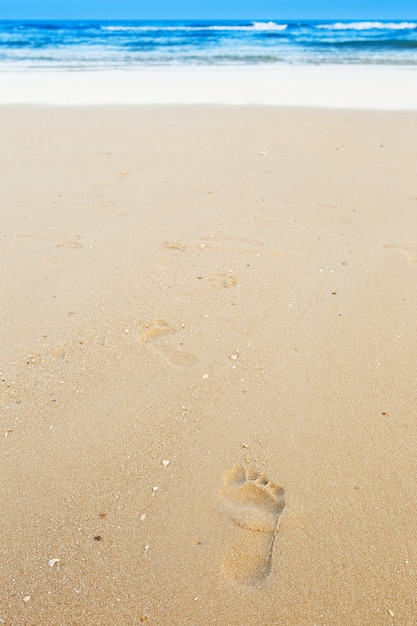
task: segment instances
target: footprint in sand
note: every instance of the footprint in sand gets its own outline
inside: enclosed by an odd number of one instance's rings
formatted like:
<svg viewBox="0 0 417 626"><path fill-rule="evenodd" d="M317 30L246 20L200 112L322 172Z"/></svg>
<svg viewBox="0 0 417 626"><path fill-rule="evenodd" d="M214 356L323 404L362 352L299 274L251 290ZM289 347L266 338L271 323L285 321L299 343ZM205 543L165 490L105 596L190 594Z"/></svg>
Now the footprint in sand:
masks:
<svg viewBox="0 0 417 626"><path fill-rule="evenodd" d="M76 235L73 239L63 240L65 241L59 241L55 244L55 248L75 249L79 249L84 247L80 241L81 237L80 235Z"/></svg>
<svg viewBox="0 0 417 626"><path fill-rule="evenodd" d="M198 362L198 358L193 354L186 351L181 348L176 347L169 345L160 345L159 348L162 354L166 360L169 364L178 367L190 367L194 365Z"/></svg>
<svg viewBox="0 0 417 626"><path fill-rule="evenodd" d="M232 275L228 275L224 273L220 273L209 279L215 286L218 289L234 287L238 285L238 279Z"/></svg>
<svg viewBox="0 0 417 626"><path fill-rule="evenodd" d="M169 325L167 322L161 319L157 319L152 322L146 324L142 326L142 330L141 341L147 343L153 343L162 354L169 364L178 367L189 367L195 365L198 361L197 357L183 349L181 344L180 346L171 345L164 340L169 336L177 334L177 330Z"/></svg>
<svg viewBox="0 0 417 626"><path fill-rule="evenodd" d="M222 492L222 496L235 526L223 563L223 571L226 576L240 583L251 585L261 584L270 574L273 544L279 525L279 518L285 505L284 496L284 490L278 485L272 482L255 469L245 465L239 465L232 468L226 476Z"/></svg>
<svg viewBox="0 0 417 626"><path fill-rule="evenodd" d="M158 261L158 264L163 267L170 266L174 261L174 259L178 260L181 256L181 254L186 252L186 246L178 242L174 241L163 241L158 245L158 250L165 251L165 254L161 255ZM166 254L167 251L172 253L170 254Z"/></svg>
<svg viewBox="0 0 417 626"><path fill-rule="evenodd" d="M152 322L149 322L142 326L142 331L141 340L144 342L148 342L157 338L164 337L164 336L176 334L177 330L169 325L165 320L160 319L156 319Z"/></svg>
<svg viewBox="0 0 417 626"><path fill-rule="evenodd" d="M161 250L171 250L179 252L185 252L186 250L186 246L182 244L172 241L164 241L160 243L158 248Z"/></svg>
<svg viewBox="0 0 417 626"><path fill-rule="evenodd" d="M417 252L415 248L415 245L411 244L402 246L403 245L389 244L385 244L379 247L386 250L393 250L403 255L409 262L409 263L413 264L417 263Z"/></svg>

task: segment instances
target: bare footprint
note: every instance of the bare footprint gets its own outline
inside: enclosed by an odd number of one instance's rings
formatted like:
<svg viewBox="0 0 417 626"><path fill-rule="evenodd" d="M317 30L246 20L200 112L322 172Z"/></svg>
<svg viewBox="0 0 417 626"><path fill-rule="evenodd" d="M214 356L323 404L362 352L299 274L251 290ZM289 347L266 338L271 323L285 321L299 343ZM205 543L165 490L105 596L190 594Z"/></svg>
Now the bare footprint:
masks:
<svg viewBox="0 0 417 626"><path fill-rule="evenodd" d="M270 573L272 556L272 551L276 533L279 527L279 518L285 505L283 489L269 480L261 473L255 469L245 465L233 466L226 476L222 494L225 503L229 511L231 518L235 525L231 539L227 549L223 564L223 571L226 576L240 583L255 585L262 583Z"/></svg>
<svg viewBox="0 0 417 626"><path fill-rule="evenodd" d="M166 360L169 364L178 367L190 367L194 365L198 362L198 358L193 354L186 351L173 346L167 344L159 345L159 348Z"/></svg>
<svg viewBox="0 0 417 626"><path fill-rule="evenodd" d="M141 342L153 344L154 348L160 351L169 364L180 368L193 366L198 362L198 358L193 354L183 350L182 346L172 345L166 341L168 337L177 333L177 329L170 326L169 323L162 319L156 319L152 322L147 323L142 326Z"/></svg>
<svg viewBox="0 0 417 626"><path fill-rule="evenodd" d="M65 241L60 241L55 244L55 248L77 249L83 248L83 246L80 242L81 237L80 235L76 235L73 239L63 240Z"/></svg>
<svg viewBox="0 0 417 626"><path fill-rule="evenodd" d="M393 250L403 255L409 262L409 263L413 264L417 263L417 257L415 247L415 245L411 244L407 245L385 244L379 247L386 250Z"/></svg>
<svg viewBox="0 0 417 626"><path fill-rule="evenodd" d="M182 244L172 241L164 241L159 244L159 245L158 249L163 250L172 250L181 252L185 252L186 250L186 246Z"/></svg>
<svg viewBox="0 0 417 626"><path fill-rule="evenodd" d="M209 279L215 286L218 289L226 288L227 289L238 285L238 279L232 275L228 275L224 273L220 273L215 275L215 277Z"/></svg>
<svg viewBox="0 0 417 626"><path fill-rule="evenodd" d="M141 340L144 342L148 342L155 339L163 337L167 335L171 335L176 334L177 330L169 325L165 320L160 319L156 319L152 322L149 322L142 326L142 331Z"/></svg>

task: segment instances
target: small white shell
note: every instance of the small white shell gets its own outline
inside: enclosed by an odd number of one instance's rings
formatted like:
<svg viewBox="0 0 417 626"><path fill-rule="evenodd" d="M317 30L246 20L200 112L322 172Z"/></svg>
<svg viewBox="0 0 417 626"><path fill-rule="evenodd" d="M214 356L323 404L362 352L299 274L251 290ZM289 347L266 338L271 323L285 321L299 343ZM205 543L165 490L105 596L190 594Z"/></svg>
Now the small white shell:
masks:
<svg viewBox="0 0 417 626"><path fill-rule="evenodd" d="M170 461L168 460L162 460L162 465L166 467L167 466L169 465Z"/></svg>
<svg viewBox="0 0 417 626"><path fill-rule="evenodd" d="M48 563L51 568L52 568L58 563L62 560L58 558L53 558L55 559L50 559Z"/></svg>

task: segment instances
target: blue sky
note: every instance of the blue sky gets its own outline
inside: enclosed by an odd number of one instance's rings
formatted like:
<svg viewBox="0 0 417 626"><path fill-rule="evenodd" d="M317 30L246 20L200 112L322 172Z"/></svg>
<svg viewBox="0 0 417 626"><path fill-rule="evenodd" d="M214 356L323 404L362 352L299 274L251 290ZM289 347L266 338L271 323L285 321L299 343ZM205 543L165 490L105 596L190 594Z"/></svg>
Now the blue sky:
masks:
<svg viewBox="0 0 417 626"><path fill-rule="evenodd" d="M60 19L76 18L143 19L240 19L270 18L275 19L298 19L302 18L315 19L417 19L417 0L353 0L342 2L331 0L174 0L0 0L0 19L19 18Z"/></svg>

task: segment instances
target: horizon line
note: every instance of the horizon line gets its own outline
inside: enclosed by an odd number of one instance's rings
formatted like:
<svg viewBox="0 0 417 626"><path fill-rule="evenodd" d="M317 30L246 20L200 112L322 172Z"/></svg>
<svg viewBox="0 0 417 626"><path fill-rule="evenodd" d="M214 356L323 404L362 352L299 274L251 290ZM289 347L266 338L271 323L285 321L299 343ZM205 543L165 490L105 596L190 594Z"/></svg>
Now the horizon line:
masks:
<svg viewBox="0 0 417 626"><path fill-rule="evenodd" d="M397 21L412 20L417 22L417 15L414 17L410 16L394 17L348 17L310 17L306 16L302 17L228 17L183 17L179 18L161 17L104 17L100 16L94 17L33 17L29 16L21 17L0 17L0 22L5 21L17 21L26 20L39 21L43 20L58 21L73 21L82 20L89 21L106 20L153 21L198 21L202 22L215 20L224 21L236 21L240 20L249 21L298 21L302 20L315 21L349 21L356 22L379 21L383 22L392 20Z"/></svg>

